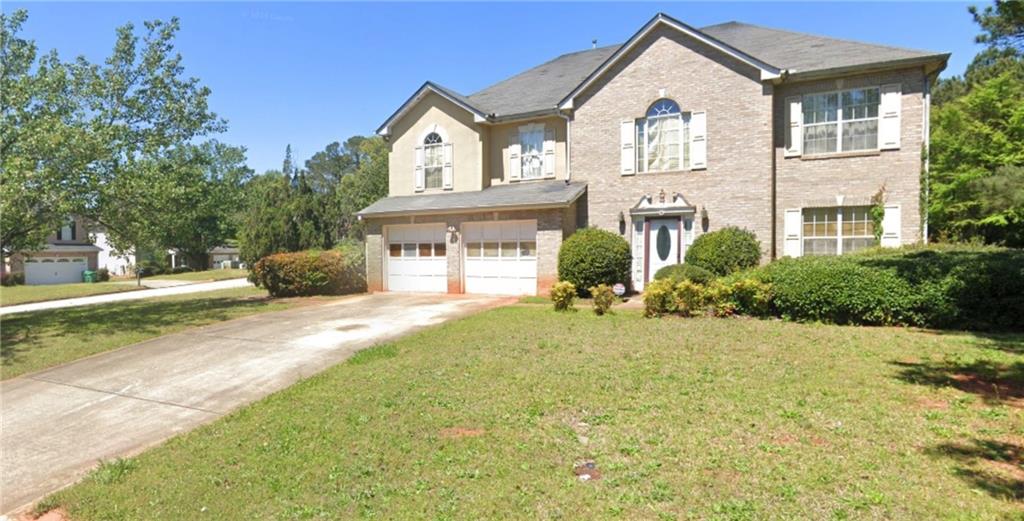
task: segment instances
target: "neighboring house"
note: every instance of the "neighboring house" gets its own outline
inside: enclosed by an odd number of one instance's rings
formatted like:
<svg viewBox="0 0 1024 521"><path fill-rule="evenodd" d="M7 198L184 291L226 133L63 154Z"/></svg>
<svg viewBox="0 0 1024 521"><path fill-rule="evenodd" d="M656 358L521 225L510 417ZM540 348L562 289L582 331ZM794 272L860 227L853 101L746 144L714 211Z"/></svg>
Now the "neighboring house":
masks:
<svg viewBox="0 0 1024 521"><path fill-rule="evenodd" d="M84 219L71 217L47 239L46 244L42 250L29 252L18 252L11 256L10 261L11 273L24 273L25 283L31 285L82 282L83 278L82 272L86 270L96 270L98 266L98 255L102 249L91 243Z"/></svg>
<svg viewBox="0 0 1024 521"><path fill-rule="evenodd" d="M640 290L661 266L682 262L687 248L699 234L732 225L756 232L766 260L784 256L844 254L876 243L870 209L873 195L883 193L882 246L919 242L924 236L920 205L928 137L929 90L950 55L833 39L732 22L698 29L659 13L624 44L567 54L466 97L428 81L377 130L390 141L389 195L359 213L367 223L367 267L370 290L524 294L544 293L557 279L557 253L563 240L580 227L594 226L620 233L630 242L633 255L632 286Z"/></svg>
<svg viewBox="0 0 1024 521"><path fill-rule="evenodd" d="M108 235L104 227L97 225L90 228L90 233L91 241L99 248L97 264L98 268L106 268L111 275L123 276L132 274L136 262L134 254L118 254L113 247L108 241Z"/></svg>
<svg viewBox="0 0 1024 521"><path fill-rule="evenodd" d="M233 267L240 267L240 250L236 247L227 245L223 245L213 248L208 252L206 265L201 269L218 269L223 267L225 261L230 262ZM182 267L188 266L187 262L177 249L171 249L166 252L170 259L171 268Z"/></svg>

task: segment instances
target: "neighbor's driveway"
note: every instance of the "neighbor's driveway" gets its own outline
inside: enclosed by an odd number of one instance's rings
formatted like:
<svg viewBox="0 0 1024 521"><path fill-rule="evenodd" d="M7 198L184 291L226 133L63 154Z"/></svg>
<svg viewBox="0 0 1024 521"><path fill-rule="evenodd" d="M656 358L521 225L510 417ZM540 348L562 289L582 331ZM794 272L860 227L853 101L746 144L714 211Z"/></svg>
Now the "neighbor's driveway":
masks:
<svg viewBox="0 0 1024 521"><path fill-rule="evenodd" d="M50 309L64 308L131 300L219 290L252 286L245 277L211 282L189 283L180 283L158 288L96 295L0 307L0 315Z"/></svg>
<svg viewBox="0 0 1024 521"><path fill-rule="evenodd" d="M504 303L509 299L385 293L354 297L330 303L256 315L162 337L51 369L0 383L0 514L13 511L79 478L100 460L135 453L178 433L184 432L338 363L360 349L423 327Z"/></svg>

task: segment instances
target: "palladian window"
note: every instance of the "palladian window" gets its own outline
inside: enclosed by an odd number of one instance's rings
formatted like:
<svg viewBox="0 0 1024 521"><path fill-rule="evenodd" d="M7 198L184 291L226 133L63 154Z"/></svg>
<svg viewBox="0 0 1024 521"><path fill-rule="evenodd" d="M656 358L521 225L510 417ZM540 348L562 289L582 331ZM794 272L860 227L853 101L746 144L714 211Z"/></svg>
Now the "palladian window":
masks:
<svg viewBox="0 0 1024 521"><path fill-rule="evenodd" d="M636 120L637 172L658 172L688 169L690 160L689 145L690 138L689 133L690 114L682 112L675 101L668 99L660 99L649 107L645 118Z"/></svg>

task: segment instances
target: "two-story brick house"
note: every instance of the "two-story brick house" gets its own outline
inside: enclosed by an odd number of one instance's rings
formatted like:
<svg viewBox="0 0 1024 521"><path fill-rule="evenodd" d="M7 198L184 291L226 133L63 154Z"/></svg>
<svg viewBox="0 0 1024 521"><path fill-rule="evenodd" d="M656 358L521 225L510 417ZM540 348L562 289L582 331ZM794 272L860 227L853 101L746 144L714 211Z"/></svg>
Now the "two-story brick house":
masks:
<svg viewBox="0 0 1024 521"><path fill-rule="evenodd" d="M872 196L880 195L885 208L881 245L915 243L924 237L920 206L927 145L929 89L950 55L832 39L732 22L698 29L660 13L623 44L564 55L467 97L428 81L377 130L390 141L390 195L360 212L368 224L367 267L371 290L525 294L544 293L557 278L557 253L562 241L581 226L595 226L622 234L631 244L633 256L632 286L640 290L661 266L680 262L697 235L727 226L739 226L756 232L767 260L786 255L843 254L876 244L870 209Z"/></svg>

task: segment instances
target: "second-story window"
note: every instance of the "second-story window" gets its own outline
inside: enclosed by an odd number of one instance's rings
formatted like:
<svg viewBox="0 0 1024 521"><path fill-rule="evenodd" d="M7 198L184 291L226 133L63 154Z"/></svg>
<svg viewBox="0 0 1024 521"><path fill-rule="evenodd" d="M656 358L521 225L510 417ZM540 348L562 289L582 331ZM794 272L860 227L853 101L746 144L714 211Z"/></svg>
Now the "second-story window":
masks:
<svg viewBox="0 0 1024 521"><path fill-rule="evenodd" d="M636 172L654 172L671 171L689 168L689 119L689 114L681 112L678 104L671 99L661 99L652 104L644 118L636 120L636 141L637 145Z"/></svg>
<svg viewBox="0 0 1024 521"><path fill-rule="evenodd" d="M808 154L819 154L871 150L879 149L878 137L880 94L878 87L809 95L805 95L802 100L803 122L803 153Z"/></svg>
<svg viewBox="0 0 1024 521"><path fill-rule="evenodd" d="M444 158L443 141L440 135L435 132L431 132L424 140L424 185L426 189L440 189L443 185L443 174Z"/></svg>
<svg viewBox="0 0 1024 521"><path fill-rule="evenodd" d="M543 125L528 125L520 128L519 133L519 138L521 149L521 160L522 168L521 173L522 179L536 179L544 176L544 147L545 133Z"/></svg>
<svg viewBox="0 0 1024 521"><path fill-rule="evenodd" d="M58 229L57 234L57 240L64 240L62 241L75 240L76 238L76 229L74 219L70 219L66 221L62 227Z"/></svg>

